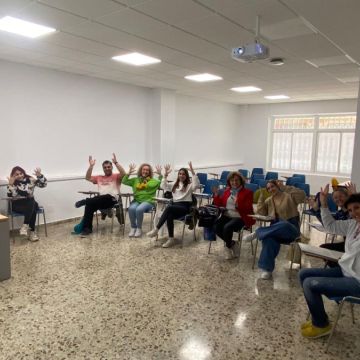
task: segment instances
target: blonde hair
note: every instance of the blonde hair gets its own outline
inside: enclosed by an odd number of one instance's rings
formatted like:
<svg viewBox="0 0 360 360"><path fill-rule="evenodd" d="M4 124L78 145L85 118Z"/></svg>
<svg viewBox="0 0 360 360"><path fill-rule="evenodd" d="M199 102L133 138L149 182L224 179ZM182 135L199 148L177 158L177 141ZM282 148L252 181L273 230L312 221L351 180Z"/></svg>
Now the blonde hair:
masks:
<svg viewBox="0 0 360 360"><path fill-rule="evenodd" d="M144 166L148 166L149 168L149 173L150 171L149 177L152 178L153 178L153 169L151 165L147 163L142 163L144 164L141 164L139 168L137 173L137 177L142 177L142 170Z"/></svg>

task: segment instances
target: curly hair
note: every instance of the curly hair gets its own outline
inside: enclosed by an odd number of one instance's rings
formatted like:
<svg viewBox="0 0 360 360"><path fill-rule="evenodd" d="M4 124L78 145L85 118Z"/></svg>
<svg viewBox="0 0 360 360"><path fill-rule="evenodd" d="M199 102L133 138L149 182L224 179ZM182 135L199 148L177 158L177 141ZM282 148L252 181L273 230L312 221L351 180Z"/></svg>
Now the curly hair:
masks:
<svg viewBox="0 0 360 360"><path fill-rule="evenodd" d="M142 163L144 164L141 164L137 172L137 177L142 177L142 170L144 166L148 166L149 168L149 177L152 178L153 178L153 169L151 165L147 163Z"/></svg>

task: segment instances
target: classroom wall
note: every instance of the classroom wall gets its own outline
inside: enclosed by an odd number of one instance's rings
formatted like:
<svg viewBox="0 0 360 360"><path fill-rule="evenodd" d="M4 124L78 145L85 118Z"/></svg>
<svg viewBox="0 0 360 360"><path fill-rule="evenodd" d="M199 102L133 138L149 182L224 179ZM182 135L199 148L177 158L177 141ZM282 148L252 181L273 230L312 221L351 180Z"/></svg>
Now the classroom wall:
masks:
<svg viewBox="0 0 360 360"><path fill-rule="evenodd" d="M269 132L268 130L270 125L269 120L272 115L284 115L328 113L349 112L357 112L357 99L346 100L317 101L309 102L283 103L272 104L239 106L239 112L238 133L241 134L241 140L244 150L244 168L252 169L254 167L262 167L266 168L267 164L267 149L269 145L268 136ZM307 175L307 181L310 184L312 193L316 193L321 186L330 181L331 177L327 176L311 175ZM349 180L349 178L340 178L340 181L344 181ZM360 126L356 126L358 132ZM252 149L256 151L248 151Z"/></svg>

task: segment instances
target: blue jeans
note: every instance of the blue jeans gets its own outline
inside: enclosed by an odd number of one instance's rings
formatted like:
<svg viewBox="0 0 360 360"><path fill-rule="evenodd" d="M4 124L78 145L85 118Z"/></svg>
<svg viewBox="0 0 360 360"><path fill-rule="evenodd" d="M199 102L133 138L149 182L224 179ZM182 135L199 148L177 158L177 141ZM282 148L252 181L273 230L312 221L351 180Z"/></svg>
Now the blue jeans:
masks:
<svg viewBox="0 0 360 360"><path fill-rule="evenodd" d="M145 212L149 212L154 206L150 203L146 202L139 203L135 201L132 201L128 210L132 229L133 228L137 228L141 229L142 228L143 218Z"/></svg>
<svg viewBox="0 0 360 360"><path fill-rule="evenodd" d="M280 250L281 244L288 244L294 241L300 234L299 227L294 225L288 221L280 221L267 227L261 227L256 230L257 237L262 241L262 248L258 263L258 267L266 271L272 272L275 267L275 260Z"/></svg>
<svg viewBox="0 0 360 360"><path fill-rule="evenodd" d="M328 317L325 311L322 295L329 297L360 296L360 282L356 279L352 277L348 277L344 276L340 267L335 268L309 269L302 269L299 273L299 278L310 313L311 313L313 325L317 327L326 327L329 323Z"/></svg>

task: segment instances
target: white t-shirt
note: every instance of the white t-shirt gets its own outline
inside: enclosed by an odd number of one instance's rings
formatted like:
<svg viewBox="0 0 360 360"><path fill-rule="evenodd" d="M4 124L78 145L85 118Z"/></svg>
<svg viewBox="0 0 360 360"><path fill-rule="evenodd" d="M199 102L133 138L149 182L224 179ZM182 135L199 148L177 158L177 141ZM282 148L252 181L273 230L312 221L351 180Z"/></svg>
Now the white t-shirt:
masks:
<svg viewBox="0 0 360 360"><path fill-rule="evenodd" d="M102 195L110 195L114 197L115 198L117 198L120 192L120 174L113 174L109 176L101 175L97 176L93 176L92 175L91 180L93 183L98 185L98 190L101 196Z"/></svg>

